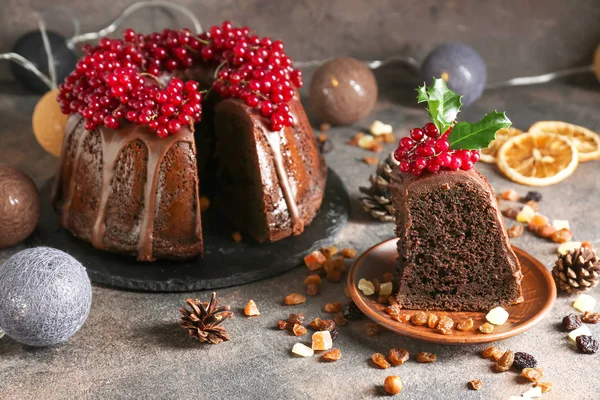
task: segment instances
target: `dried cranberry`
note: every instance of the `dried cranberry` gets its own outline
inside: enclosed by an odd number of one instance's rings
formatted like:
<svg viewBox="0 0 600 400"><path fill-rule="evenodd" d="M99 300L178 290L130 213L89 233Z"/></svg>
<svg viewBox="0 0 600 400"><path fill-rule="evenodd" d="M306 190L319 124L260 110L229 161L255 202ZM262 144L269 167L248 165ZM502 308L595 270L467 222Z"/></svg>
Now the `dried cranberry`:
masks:
<svg viewBox="0 0 600 400"><path fill-rule="evenodd" d="M527 353L523 352L515 352L514 357L513 366L521 370L525 368L533 368L537 367L537 360L531 355Z"/></svg>

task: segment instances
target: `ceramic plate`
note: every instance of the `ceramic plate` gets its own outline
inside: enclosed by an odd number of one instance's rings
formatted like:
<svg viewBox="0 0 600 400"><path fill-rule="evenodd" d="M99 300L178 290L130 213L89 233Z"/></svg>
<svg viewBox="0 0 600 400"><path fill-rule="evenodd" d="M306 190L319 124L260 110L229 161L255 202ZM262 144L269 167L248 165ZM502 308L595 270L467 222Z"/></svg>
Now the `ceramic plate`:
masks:
<svg viewBox="0 0 600 400"><path fill-rule="evenodd" d="M447 344L471 344L492 342L508 338L519 334L531 328L541 321L552 307L556 298L556 288L551 273L536 259L521 249L513 247L521 265L523 275L522 286L524 302L508 308L509 319L503 326L496 326L493 332L489 334L480 333L477 329L485 320L485 313L477 312L434 312L440 316L445 315L449 316L457 323L464 319L471 318L475 321L474 328L464 333L453 328L453 335L443 335L426 326L415 326L410 323L403 323L395 321L382 309L386 307L377 302L374 296L365 296L357 288L358 281L362 278L370 280L375 278L380 279L387 272L393 273L397 256L396 244L398 239L390 239L374 246L360 256L350 270L348 278L348 286L352 298L356 304L367 316L386 328L401 335L436 343ZM403 310L403 312L413 315L418 310Z"/></svg>

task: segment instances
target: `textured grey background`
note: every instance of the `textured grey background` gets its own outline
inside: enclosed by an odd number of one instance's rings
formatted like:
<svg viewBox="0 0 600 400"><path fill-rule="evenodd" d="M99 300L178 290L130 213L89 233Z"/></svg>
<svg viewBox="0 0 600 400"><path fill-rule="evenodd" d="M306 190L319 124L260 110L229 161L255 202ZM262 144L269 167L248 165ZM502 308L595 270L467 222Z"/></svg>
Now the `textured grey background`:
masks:
<svg viewBox="0 0 600 400"><path fill-rule="evenodd" d="M0 399L154 398L159 399L251 398L336 399L381 397L383 379L390 374L400 375L405 383L402 399L506 399L530 388L515 372L495 373L478 354L484 346L436 346L385 332L371 339L365 336L362 320L342 328L337 344L344 358L333 364L320 363L318 358L300 359L289 356L289 349L299 340L275 329L276 322L291 312L304 311L308 318L325 315L320 311L326 302L344 300L343 284L325 284L324 292L300 307L284 307L281 299L290 292L303 290L304 268L300 267L286 274L259 282L218 291L223 301L239 311L251 297L256 301L263 315L249 320L239 314L226 324L233 340L217 346L199 346L177 327L178 309L189 295L208 299L209 293L149 294L117 291L95 286L91 315L81 331L66 344L46 349L27 348L6 337L0 340ZM599 34L597 1L500 2L486 1L442 2L380 2L351 0L334 2L241 2L213 1L193 4L203 22L229 18L250 24L264 34L285 38L294 58L305 59L332 54L350 54L366 58L380 58L388 53L414 49L416 55L424 55L430 47L450 37L475 44L489 64L494 78L513 77L517 72L534 73L588 62ZM360 209L358 188L375 169L359 160L372 153L343 144L355 133L376 118L393 125L400 135L426 121L424 109L413 107L413 88L402 84L407 78L392 66L377 73L381 91L380 101L373 113L354 126L330 131L337 148L325 158L342 177L353 202L350 220L338 237L339 244L363 250L392 236L393 225L374 222ZM506 110L516 126L524 129L539 119L560 119L600 130L600 86L592 77L537 87L508 89L489 92L461 117L473 121L490 109ZM541 324L526 333L499 343L500 347L533 353L546 371L545 378L556 386L544 399L597 399L598 355L589 356L576 353L556 324L571 310L568 297L560 297L550 315ZM31 132L31 113L38 98L22 93L17 86L8 82L0 87L0 161L21 167L40 185L53 175L58 162L38 146ZM578 240L589 240L600 248L598 197L600 193L600 161L581 165L572 177L560 184L539 190L544 194L542 211L550 217L569 220ZM373 368L368 361L373 352L386 352L393 346L405 347L412 353L429 350L439 355L437 364L423 365L412 362L384 371ZM43 8L45 1L3 1L1 30L3 42L27 25L27 10ZM74 9L87 26L99 26L120 7L98 3L73 2ZM531 253L550 268L554 260L556 245L526 234L513 242ZM478 165L499 192L511 187L524 194L528 189L508 181L493 166ZM479 393L467 390L468 380L483 379L485 388ZM24 247L0 250L0 262ZM600 326L591 326L592 331L600 337ZM600 288L591 293L599 298Z"/></svg>

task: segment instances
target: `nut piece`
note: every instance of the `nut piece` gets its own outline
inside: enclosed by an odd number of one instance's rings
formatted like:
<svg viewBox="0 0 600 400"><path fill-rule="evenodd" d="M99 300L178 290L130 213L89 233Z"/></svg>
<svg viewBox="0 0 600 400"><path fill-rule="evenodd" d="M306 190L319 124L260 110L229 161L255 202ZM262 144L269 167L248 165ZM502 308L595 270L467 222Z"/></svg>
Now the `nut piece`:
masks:
<svg viewBox="0 0 600 400"><path fill-rule="evenodd" d="M542 393L546 393L552 390L553 388L553 384L550 382L537 382L535 383L536 387L540 387L542 391Z"/></svg>
<svg viewBox="0 0 600 400"><path fill-rule="evenodd" d="M470 385L473 390L479 390L483 387L483 383L481 380L477 379L469 382Z"/></svg>
<svg viewBox="0 0 600 400"><path fill-rule="evenodd" d="M400 393L401 392L403 387L402 380L397 376L388 376L384 381L384 388L387 393L391 395L395 395Z"/></svg>
<svg viewBox="0 0 600 400"><path fill-rule="evenodd" d="M386 369L390 367L391 367L391 365L382 353L374 353L371 357L371 359L375 365L382 369Z"/></svg>
<svg viewBox="0 0 600 400"><path fill-rule="evenodd" d="M543 377L543 369L541 368L525 368L524 370L523 368L521 375L527 379L532 382L536 382Z"/></svg>
<svg viewBox="0 0 600 400"><path fill-rule="evenodd" d="M247 304L244 309L244 314L249 317L255 316L259 316L260 314L256 304L253 300L249 300Z"/></svg>
<svg viewBox="0 0 600 400"><path fill-rule="evenodd" d="M515 219L520 222L528 223L532 220L535 215L535 210L529 206L528 205L524 205L520 212L516 215Z"/></svg>
<svg viewBox="0 0 600 400"><path fill-rule="evenodd" d="M325 256L319 251L317 250L304 257L304 262L307 267L310 271L315 271L321 268L326 260Z"/></svg>
<svg viewBox="0 0 600 400"><path fill-rule="evenodd" d="M516 238L521 237L524 231L524 227L521 225L520 225L516 224L518 225L513 225L511 228L507 229L507 234L509 238Z"/></svg>
<svg viewBox="0 0 600 400"><path fill-rule="evenodd" d="M593 311L596 305L596 301L592 296L585 294L580 294L576 299L573 304L573 307L579 311L584 312L589 311Z"/></svg>
<svg viewBox="0 0 600 400"><path fill-rule="evenodd" d="M568 220L553 220L552 222L552 226L558 231L562 230L563 229L569 230L570 229L570 225Z"/></svg>
<svg viewBox="0 0 600 400"><path fill-rule="evenodd" d="M375 136L392 133L393 129L391 125L387 124L384 123L378 120L374 120L376 121L373 121L369 128L370 133Z"/></svg>
<svg viewBox="0 0 600 400"><path fill-rule="evenodd" d="M331 335L329 331L325 330L326 331L321 331L315 332L312 336L312 350L328 350L332 348L333 342Z"/></svg>
<svg viewBox="0 0 600 400"><path fill-rule="evenodd" d="M392 294L393 284L392 282L383 282L385 283L381 283L380 286L379 294L385 296L389 296Z"/></svg>
<svg viewBox="0 0 600 400"><path fill-rule="evenodd" d="M409 358L409 353L407 350L400 348L392 348L389 352L388 358L391 363L396 366L404 364Z"/></svg>
<svg viewBox="0 0 600 400"><path fill-rule="evenodd" d="M494 325L491 324L487 322L483 324L478 328L481 333L483 333L487 334L492 333L494 329Z"/></svg>
<svg viewBox="0 0 600 400"><path fill-rule="evenodd" d="M297 343L293 346L292 351L292 353L302 357L310 357L314 355L314 350L311 348L301 343Z"/></svg>
<svg viewBox="0 0 600 400"><path fill-rule="evenodd" d="M418 312L414 314L411 318L411 321L413 325L418 326L422 326L426 324L428 320L428 315L426 312L422 311L418 311Z"/></svg>
<svg viewBox="0 0 600 400"><path fill-rule="evenodd" d="M568 337L571 342L576 343L576 340L578 336L584 335L588 336L592 336L592 334L588 326L586 325L582 325L582 326L572 331L568 334Z"/></svg>
<svg viewBox="0 0 600 400"><path fill-rule="evenodd" d="M307 301L306 297L300 294L296 293L293 293L285 297L285 304L288 305L296 305L304 303Z"/></svg>
<svg viewBox="0 0 600 400"><path fill-rule="evenodd" d="M486 315L486 320L491 323L495 325L501 326L502 325L508 320L509 315L507 311L501 307L495 307L495 308L489 311Z"/></svg>
<svg viewBox="0 0 600 400"><path fill-rule="evenodd" d="M324 307L324 312L329 313L336 313L341 311L342 306L340 302L335 302L337 303L327 303Z"/></svg>
<svg viewBox="0 0 600 400"><path fill-rule="evenodd" d="M435 314L431 313L428 315L428 319L427 323L428 327L433 329L437 326L439 319L439 317Z"/></svg>
<svg viewBox="0 0 600 400"><path fill-rule="evenodd" d="M470 319L464 320L462 321L457 324L456 329L460 331L467 331L473 328L474 324L474 322L472 318L468 318Z"/></svg>
<svg viewBox="0 0 600 400"><path fill-rule="evenodd" d="M437 357L432 353L424 352L420 352L415 357L417 362L422 363L432 363L437 361Z"/></svg>
<svg viewBox="0 0 600 400"><path fill-rule="evenodd" d="M497 362L495 367L496 371L500 372L504 372L509 370L512 366L514 361L514 354L511 350L507 350Z"/></svg>
<svg viewBox="0 0 600 400"><path fill-rule="evenodd" d="M307 329L305 327L297 323L293 325L292 332L295 336L301 336L307 333Z"/></svg>
<svg viewBox="0 0 600 400"><path fill-rule="evenodd" d="M356 257L357 253L357 252L355 249L351 248L345 248L343 249L342 250L342 255L344 258L348 258L351 259Z"/></svg>
<svg viewBox="0 0 600 400"><path fill-rule="evenodd" d="M364 295L369 296L374 294L375 292L375 287L373 283L363 278L364 279L360 279L358 285L358 289L362 291Z"/></svg>
<svg viewBox="0 0 600 400"><path fill-rule="evenodd" d="M341 352L338 348L334 348L329 351L323 354L322 357L323 360L329 362L333 362L339 360L342 356Z"/></svg>

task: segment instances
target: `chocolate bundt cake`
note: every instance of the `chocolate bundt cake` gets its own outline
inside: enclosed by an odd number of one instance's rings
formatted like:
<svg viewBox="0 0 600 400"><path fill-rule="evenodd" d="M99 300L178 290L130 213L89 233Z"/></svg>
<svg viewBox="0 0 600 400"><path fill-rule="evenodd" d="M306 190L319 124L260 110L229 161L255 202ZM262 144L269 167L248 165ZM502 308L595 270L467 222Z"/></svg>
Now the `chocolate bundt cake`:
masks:
<svg viewBox="0 0 600 400"><path fill-rule="evenodd" d="M197 36L184 29L143 36L127 29L124 40L102 39L98 47L84 49L86 54L62 85L58 100L64 113L71 114L67 125L53 199L62 227L99 249L133 255L143 261L165 258L178 259L201 255L205 246L212 245L203 241L199 195L204 181L214 195L213 204L222 216L260 242L269 242L301 234L319 210L324 192L327 168L296 90L302 85L301 74L293 68L281 42L251 35L247 27L236 28L225 22ZM199 89L207 86L211 93L205 102Z"/></svg>
<svg viewBox="0 0 600 400"><path fill-rule="evenodd" d="M391 188L398 240L397 272L399 280L398 302L403 308L427 310L485 311L497 306L506 306L522 302L520 282L522 278L519 262L510 245L496 199L488 182L476 169L441 172L417 176L396 171L392 175Z"/></svg>

